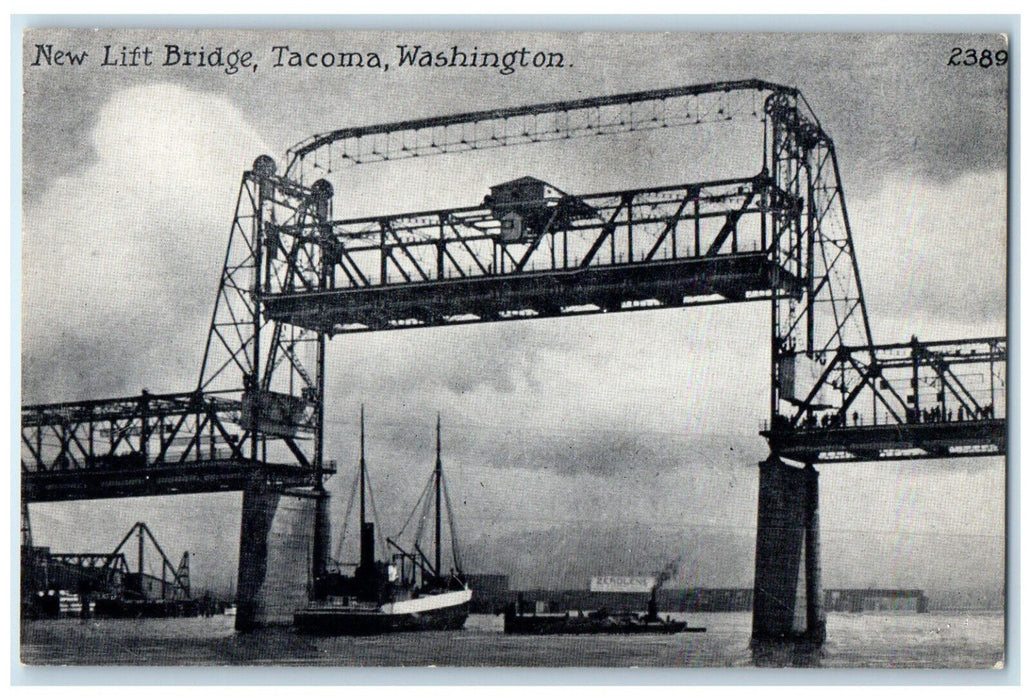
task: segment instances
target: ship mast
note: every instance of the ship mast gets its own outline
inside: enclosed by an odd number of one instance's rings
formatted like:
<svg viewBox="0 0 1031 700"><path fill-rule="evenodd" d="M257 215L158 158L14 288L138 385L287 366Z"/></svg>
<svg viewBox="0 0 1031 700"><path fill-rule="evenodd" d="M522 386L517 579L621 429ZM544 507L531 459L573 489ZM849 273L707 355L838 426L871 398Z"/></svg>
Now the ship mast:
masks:
<svg viewBox="0 0 1031 700"><path fill-rule="evenodd" d="M436 514L435 523L435 568L437 577L440 578L441 574L441 484L442 474L441 451L441 424L440 415L438 412L437 423L437 431L435 477Z"/></svg>
<svg viewBox="0 0 1031 700"><path fill-rule="evenodd" d="M360 522L363 527L366 520L365 490L366 478L365 445L364 420L364 406L362 403L360 417L360 482L359 486L360 490Z"/></svg>

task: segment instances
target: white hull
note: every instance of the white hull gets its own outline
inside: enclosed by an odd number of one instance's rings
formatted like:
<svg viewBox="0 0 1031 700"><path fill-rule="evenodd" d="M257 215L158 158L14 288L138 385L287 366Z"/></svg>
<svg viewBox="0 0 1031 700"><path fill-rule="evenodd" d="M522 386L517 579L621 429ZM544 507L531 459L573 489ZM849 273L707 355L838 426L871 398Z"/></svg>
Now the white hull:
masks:
<svg viewBox="0 0 1031 700"><path fill-rule="evenodd" d="M461 629L467 617L472 591L468 589L428 595L401 601L389 602L377 607L327 602L313 602L293 615L295 624L301 631L326 634L377 634L398 631Z"/></svg>

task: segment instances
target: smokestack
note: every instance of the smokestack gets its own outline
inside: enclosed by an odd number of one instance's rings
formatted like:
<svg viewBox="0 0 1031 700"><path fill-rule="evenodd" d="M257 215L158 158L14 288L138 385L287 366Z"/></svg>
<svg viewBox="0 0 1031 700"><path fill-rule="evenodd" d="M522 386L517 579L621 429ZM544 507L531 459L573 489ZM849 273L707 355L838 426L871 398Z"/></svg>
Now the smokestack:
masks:
<svg viewBox="0 0 1031 700"><path fill-rule="evenodd" d="M364 571L371 571L374 566L375 549L375 525L371 522L362 522L361 527L360 567Z"/></svg>
<svg viewBox="0 0 1031 700"><path fill-rule="evenodd" d="M678 557L668 563L656 576L656 584L652 587L647 610L647 620L658 620L657 591L665 582L674 576L679 569L682 557Z"/></svg>

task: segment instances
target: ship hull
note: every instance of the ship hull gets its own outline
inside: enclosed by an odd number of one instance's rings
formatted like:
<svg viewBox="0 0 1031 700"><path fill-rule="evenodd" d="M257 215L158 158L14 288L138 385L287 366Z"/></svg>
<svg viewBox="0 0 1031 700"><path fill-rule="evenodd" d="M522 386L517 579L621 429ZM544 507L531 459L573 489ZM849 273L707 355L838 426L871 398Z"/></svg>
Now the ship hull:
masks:
<svg viewBox="0 0 1031 700"><path fill-rule="evenodd" d="M412 600L386 604L376 609L360 610L345 606L314 604L295 613L294 622L298 631L308 634L341 635L373 635L409 631L454 630L463 628L469 613L470 591L458 591L424 597Z"/></svg>

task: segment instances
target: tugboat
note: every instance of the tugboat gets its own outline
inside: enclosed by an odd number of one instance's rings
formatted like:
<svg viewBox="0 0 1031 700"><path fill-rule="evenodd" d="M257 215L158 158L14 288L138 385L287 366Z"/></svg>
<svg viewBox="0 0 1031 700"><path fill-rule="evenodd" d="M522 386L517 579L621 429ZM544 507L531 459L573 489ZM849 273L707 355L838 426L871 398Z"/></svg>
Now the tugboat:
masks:
<svg viewBox="0 0 1031 700"><path fill-rule="evenodd" d="M670 634L685 632L706 632L706 627L689 627L687 622L674 620L668 616L664 621L658 616L657 591L666 580L675 573L677 561L667 566L659 575L651 590L646 613L642 614L629 613L611 614L603 609L586 613L582 611L567 611L563 613L537 613L535 609L527 614L525 602L520 598L506 608L504 619L504 632L510 634L533 634L537 635L556 634L635 634L639 633Z"/></svg>
<svg viewBox="0 0 1031 700"><path fill-rule="evenodd" d="M389 561L375 561L376 524L366 519L366 492L374 511L375 507L369 485L365 459L364 409L362 409L359 472L356 484L359 493L360 549L359 561L352 575L346 575L339 570L330 571L313 581L311 599L308 605L294 613L294 623L299 631L313 634L372 635L399 631L460 629L467 619L472 593L462 575L454 534L452 511L443 474L441 456L440 417L437 422L437 454L435 468L412 514L422 509L411 551L404 549L393 539L386 540L395 551ZM443 573L441 559L442 500L447 509L454 567L450 573ZM434 556L432 561L422 551L420 541L429 510L435 499Z"/></svg>

